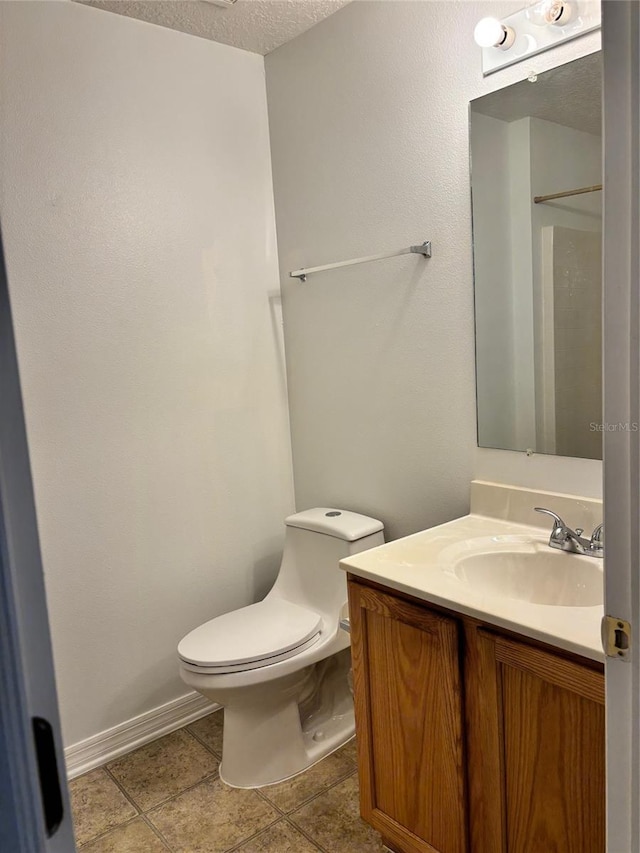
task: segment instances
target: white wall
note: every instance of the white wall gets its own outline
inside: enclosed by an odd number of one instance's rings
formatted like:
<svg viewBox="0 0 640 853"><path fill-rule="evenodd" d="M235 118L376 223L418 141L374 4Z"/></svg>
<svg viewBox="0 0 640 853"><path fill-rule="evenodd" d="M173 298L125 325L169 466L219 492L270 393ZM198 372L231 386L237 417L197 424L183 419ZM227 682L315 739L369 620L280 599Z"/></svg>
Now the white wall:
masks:
<svg viewBox="0 0 640 853"><path fill-rule="evenodd" d="M555 430L557 451L595 459L602 459L603 434L595 428L602 423L602 265L601 234L552 225L552 276L554 327Z"/></svg>
<svg viewBox="0 0 640 853"><path fill-rule="evenodd" d="M536 331L536 380L537 448L544 449L551 438L556 451L602 458L601 434L590 432L588 423L602 421L601 340L601 253L599 244L587 249L581 264L574 258L560 276L553 274L554 262L548 253L558 262L556 239L551 240L555 247L551 252L543 244L543 228L561 226L580 232L594 232L597 244L601 242L602 218L602 192L588 194L530 206L534 310L533 327ZM530 121L531 192L533 196L602 183L602 137L532 117ZM545 335L554 341L552 345L555 379L552 386L559 380L565 388L555 395L544 379L549 343L544 343ZM561 419L554 417L555 425L552 435L548 435L546 411L550 406ZM550 324L555 324L556 335L547 333ZM557 238L564 231L555 229ZM565 253L563 258L569 263L569 255Z"/></svg>
<svg viewBox="0 0 640 853"><path fill-rule="evenodd" d="M531 157L530 120L527 116L509 123L472 111L470 115L470 138L473 172L473 234L477 372L478 442L483 447L526 449L536 447L536 401L534 347L533 263L531 230Z"/></svg>
<svg viewBox="0 0 640 853"><path fill-rule="evenodd" d="M509 208L511 255L511 278L513 293L513 311L511 321L514 327L515 339L514 355L516 428L516 444L512 446L523 450L537 446L536 433L535 364L533 274L533 257L531 233L531 156L530 119L526 117L509 124L509 166L508 175L510 202Z"/></svg>
<svg viewBox="0 0 640 853"><path fill-rule="evenodd" d="M182 635L208 618L255 600L266 592L277 570L285 517L293 505L263 57L74 3L0 3L2 112L1 211L17 337L65 740L71 744L188 692L177 676L175 648Z"/></svg>
<svg viewBox="0 0 640 853"><path fill-rule="evenodd" d="M517 448L515 400L517 392L515 368L515 323L510 205L511 201L510 181L504 178L510 175L510 123L471 110L469 117L473 183L473 241L476 299L475 307L476 355L479 366L477 373L478 441L483 446Z"/></svg>
<svg viewBox="0 0 640 853"><path fill-rule="evenodd" d="M505 471L492 463L491 451L474 450L475 428L472 263L468 147L468 103L471 99L598 48L599 34L590 35L483 79L472 29L482 16L510 14L523 2L359 2L350 4L266 58L268 92L281 277L283 294L296 491L299 509L324 500L380 516L394 537L464 513L468 507L468 481L478 471L505 482L536 478L524 454ZM403 258L317 275L303 285L287 278L288 270L402 247L427 238L433 241L433 259ZM555 459L553 472L563 472L561 490L571 491L574 464Z"/></svg>

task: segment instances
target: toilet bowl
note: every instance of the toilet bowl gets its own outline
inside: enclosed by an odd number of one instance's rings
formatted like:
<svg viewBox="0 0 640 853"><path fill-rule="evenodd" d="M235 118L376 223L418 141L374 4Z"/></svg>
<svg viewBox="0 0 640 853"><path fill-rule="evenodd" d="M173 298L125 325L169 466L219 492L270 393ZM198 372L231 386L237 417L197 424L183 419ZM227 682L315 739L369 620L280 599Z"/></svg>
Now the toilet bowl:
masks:
<svg viewBox="0 0 640 853"><path fill-rule="evenodd" d="M338 626L347 602L346 574L337 567L340 559L384 543L382 522L356 513L328 508L314 508L288 517L281 567L274 586L265 600L217 617L187 634L178 645L181 678L187 685L224 707L223 753L219 777L232 787L251 788L277 783L298 774L346 742L354 733L353 704L349 681L350 664L349 635Z"/></svg>

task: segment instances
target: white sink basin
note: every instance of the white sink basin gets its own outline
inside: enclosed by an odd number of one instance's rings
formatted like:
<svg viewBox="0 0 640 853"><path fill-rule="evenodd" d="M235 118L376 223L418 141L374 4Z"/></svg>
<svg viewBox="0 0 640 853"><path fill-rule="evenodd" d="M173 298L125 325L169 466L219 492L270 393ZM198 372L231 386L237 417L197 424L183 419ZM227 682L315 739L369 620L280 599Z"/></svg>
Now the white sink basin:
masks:
<svg viewBox="0 0 640 853"><path fill-rule="evenodd" d="M602 560L552 549L545 543L529 537L508 536L477 539L447 549L448 570L461 582L477 592L492 596L499 596L539 605L585 607L601 605L603 601L603 571Z"/></svg>
<svg viewBox="0 0 640 853"><path fill-rule="evenodd" d="M603 613L603 559L584 557L552 549L548 545L550 530L488 514L471 514L452 521L350 556L341 561L341 566L356 578L379 584L438 608L442 608L599 662L603 660L600 626ZM505 490L485 484L488 504L495 498L496 513L530 513L531 507L547 502L549 496L518 490ZM590 529L599 518L593 507L587 512L584 506L563 504L559 499L558 508L565 517L582 521Z"/></svg>

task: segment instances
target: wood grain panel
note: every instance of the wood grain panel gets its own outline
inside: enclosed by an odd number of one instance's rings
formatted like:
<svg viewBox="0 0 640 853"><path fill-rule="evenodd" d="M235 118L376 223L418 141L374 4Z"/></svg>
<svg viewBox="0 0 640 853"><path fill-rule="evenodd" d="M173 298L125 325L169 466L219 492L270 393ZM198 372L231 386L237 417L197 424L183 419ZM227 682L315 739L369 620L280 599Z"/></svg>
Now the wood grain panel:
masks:
<svg viewBox="0 0 640 853"><path fill-rule="evenodd" d="M573 691L584 698L603 705L605 701L605 692L604 679L600 673L583 665L565 659L557 655L499 637L495 637L496 659L501 662L524 670L542 679L563 689Z"/></svg>
<svg viewBox="0 0 640 853"><path fill-rule="evenodd" d="M363 816L403 850L430 851L437 853L463 853L467 851L462 711L458 627L455 621L402 600L351 582L349 586L357 730L360 743Z"/></svg>
<svg viewBox="0 0 640 853"><path fill-rule="evenodd" d="M499 676L499 669L496 665L494 637L478 629L480 624L465 618L464 623L465 650L464 655L464 675L469 817L469 830L470 850L474 853L507 853L507 845L503 757L502 700Z"/></svg>
<svg viewBox="0 0 640 853"><path fill-rule="evenodd" d="M495 804L485 797L479 809L472 804L472 837L481 839L479 850L487 850L488 819L495 818L494 804L499 805L503 826L502 846L495 850L523 853L602 853L605 847L605 749L604 676L590 666L480 629L476 631L476 640L467 632L467 655L476 647L475 677L483 680L478 688L485 700L481 705L474 703L480 718L474 730L480 743L473 745L470 731L470 753L484 763L477 779L471 773L471 788L475 798L479 777L489 790L495 785ZM482 801L483 791L476 796Z"/></svg>
<svg viewBox="0 0 640 853"><path fill-rule="evenodd" d="M564 689L511 665L502 665L502 683L508 849L520 853L603 853L605 847L605 710L602 704L585 699L573 690Z"/></svg>
<svg viewBox="0 0 640 853"><path fill-rule="evenodd" d="M361 604L361 597L364 588L348 578L348 597L350 616L351 652L354 692L354 704L356 731L358 746L357 752L360 795L360 809L362 817L371 823L374 806L374 774L372 750L368 673L370 666L366 620L366 615Z"/></svg>

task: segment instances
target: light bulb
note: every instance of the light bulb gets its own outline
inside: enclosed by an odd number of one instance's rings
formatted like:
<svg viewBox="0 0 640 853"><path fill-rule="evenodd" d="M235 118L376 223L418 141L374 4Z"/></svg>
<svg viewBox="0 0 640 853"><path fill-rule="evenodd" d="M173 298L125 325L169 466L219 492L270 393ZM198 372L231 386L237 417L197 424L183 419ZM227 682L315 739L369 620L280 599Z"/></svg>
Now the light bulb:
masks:
<svg viewBox="0 0 640 853"><path fill-rule="evenodd" d="M502 40L504 35L502 24L495 18L487 17L480 20L477 24L474 30L474 38L477 44L482 47L490 47L494 46Z"/></svg>
<svg viewBox="0 0 640 853"><path fill-rule="evenodd" d="M562 26L569 22L573 16L573 10L570 3L563 0L542 0L527 8L525 12L526 16L531 23L536 26L543 27L550 25Z"/></svg>
<svg viewBox="0 0 640 853"><path fill-rule="evenodd" d="M569 22L573 16L573 10L569 2L552 2L547 8L545 16L546 23L551 25L562 26Z"/></svg>
<svg viewBox="0 0 640 853"><path fill-rule="evenodd" d="M553 4L553 0L540 0L542 1L529 6L525 11L525 15L532 25L539 27L545 27L548 23L546 17L549 7Z"/></svg>
<svg viewBox="0 0 640 853"><path fill-rule="evenodd" d="M495 47L505 50L509 49L513 44L515 39L515 33L512 28L505 26L496 18L488 17L480 20L474 30L474 38L477 44L482 47Z"/></svg>

